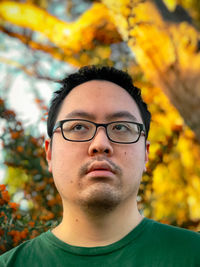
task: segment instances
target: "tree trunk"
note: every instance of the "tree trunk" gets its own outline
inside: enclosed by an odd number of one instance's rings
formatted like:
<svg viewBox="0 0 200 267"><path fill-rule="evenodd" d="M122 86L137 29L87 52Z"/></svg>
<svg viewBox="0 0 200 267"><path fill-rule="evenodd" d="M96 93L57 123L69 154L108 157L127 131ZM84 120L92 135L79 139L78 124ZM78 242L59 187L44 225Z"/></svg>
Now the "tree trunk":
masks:
<svg viewBox="0 0 200 267"><path fill-rule="evenodd" d="M111 5L112 1L103 1L105 3L116 20L116 25L124 40L127 41L135 56L137 61L150 81L156 86L161 88L165 93L184 119L186 123L194 132L198 141L200 142L200 56L199 45L200 35L198 31L192 26L188 16L181 16L175 19L173 18L174 14L166 14L162 4L162 11L161 13L154 1L143 1L139 0L125 1L118 1L118 10L115 5ZM125 15L121 12L122 7L127 10ZM123 23L118 23L120 14Z"/></svg>

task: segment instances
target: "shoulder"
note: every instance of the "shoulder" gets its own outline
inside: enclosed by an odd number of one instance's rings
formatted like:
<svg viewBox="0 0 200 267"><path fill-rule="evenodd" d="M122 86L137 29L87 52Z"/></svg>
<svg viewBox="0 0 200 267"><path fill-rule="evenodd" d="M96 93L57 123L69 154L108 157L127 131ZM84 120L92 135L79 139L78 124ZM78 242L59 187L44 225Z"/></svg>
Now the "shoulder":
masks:
<svg viewBox="0 0 200 267"><path fill-rule="evenodd" d="M39 236L31 240L26 241L21 244L18 246L6 252L0 256L0 265L1 267L10 266L15 266L14 264L20 257L21 259L21 261L26 260L27 256L29 258L32 252L36 248L40 249L42 243L43 237L44 237L46 233L44 233Z"/></svg>
<svg viewBox="0 0 200 267"><path fill-rule="evenodd" d="M167 241L171 242L175 244L180 243L196 245L200 246L200 233L190 230L174 226L161 223L157 222L153 220L148 219L151 224L151 230L153 235L154 233L155 238L164 239Z"/></svg>

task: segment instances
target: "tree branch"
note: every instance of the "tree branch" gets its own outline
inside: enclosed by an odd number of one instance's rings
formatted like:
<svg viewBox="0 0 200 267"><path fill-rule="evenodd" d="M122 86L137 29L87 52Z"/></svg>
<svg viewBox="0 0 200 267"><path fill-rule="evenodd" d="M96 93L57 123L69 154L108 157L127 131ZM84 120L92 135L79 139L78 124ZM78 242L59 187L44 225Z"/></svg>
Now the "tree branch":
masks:
<svg viewBox="0 0 200 267"><path fill-rule="evenodd" d="M131 5L122 0L116 3L114 8L111 1L102 0L107 6L116 20L116 25L124 40L128 40L128 44L135 56L138 63L146 75L153 84L163 90L184 119L187 125L190 126L195 133L200 143L200 125L199 121L200 115L200 58L199 47L200 33L191 25L186 22L176 23L170 23L164 19L153 1L148 1L138 2L138 0L132 0ZM117 23L120 19L127 23ZM122 5L126 13L121 12Z"/></svg>
<svg viewBox="0 0 200 267"><path fill-rule="evenodd" d="M88 50L94 47L94 40L104 44L109 44L121 41L121 36L119 35L106 7L100 3L96 3L74 22L65 22L60 20L54 16L50 15L48 12L29 3L20 3L12 1L2 1L0 4L0 16L3 22L7 22L20 27L27 28L40 33L46 37L55 45L63 50L66 55L71 55L84 49Z"/></svg>

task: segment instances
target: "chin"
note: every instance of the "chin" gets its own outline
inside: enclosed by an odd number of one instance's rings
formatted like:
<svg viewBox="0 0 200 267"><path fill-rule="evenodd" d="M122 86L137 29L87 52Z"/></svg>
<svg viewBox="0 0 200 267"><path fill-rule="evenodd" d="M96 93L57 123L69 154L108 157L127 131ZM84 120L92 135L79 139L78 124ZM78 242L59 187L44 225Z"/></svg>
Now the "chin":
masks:
<svg viewBox="0 0 200 267"><path fill-rule="evenodd" d="M121 202L121 192L115 188L110 187L112 186L106 185L105 184L101 186L99 184L98 187L94 186L93 186L89 188L83 192L82 193L78 201L78 203L83 210L88 213L92 215L101 215L101 216L106 213L113 211Z"/></svg>

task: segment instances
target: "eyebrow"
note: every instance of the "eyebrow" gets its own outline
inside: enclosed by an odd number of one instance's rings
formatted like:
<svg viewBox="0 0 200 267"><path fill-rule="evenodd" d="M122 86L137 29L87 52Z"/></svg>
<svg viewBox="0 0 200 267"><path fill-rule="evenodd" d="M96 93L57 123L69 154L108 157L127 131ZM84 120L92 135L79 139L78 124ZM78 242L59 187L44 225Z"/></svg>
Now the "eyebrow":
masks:
<svg viewBox="0 0 200 267"><path fill-rule="evenodd" d="M106 115L105 117L107 120L111 120L124 118L129 119L133 121L138 121L136 117L134 115L127 111L120 111L110 114ZM86 112L82 110L75 110L69 113L65 116L66 119L71 118L82 118L91 120L95 120L96 118L96 116L90 113Z"/></svg>
<svg viewBox="0 0 200 267"><path fill-rule="evenodd" d="M123 118L127 118L134 121L137 121L137 119L134 115L127 111L120 111L116 112L112 114L107 115L106 118L106 119L110 120Z"/></svg>
<svg viewBox="0 0 200 267"><path fill-rule="evenodd" d="M79 117L81 118L95 120L95 116L93 114L80 110L75 110L71 112L66 115L65 118L78 118L76 117L80 118Z"/></svg>

